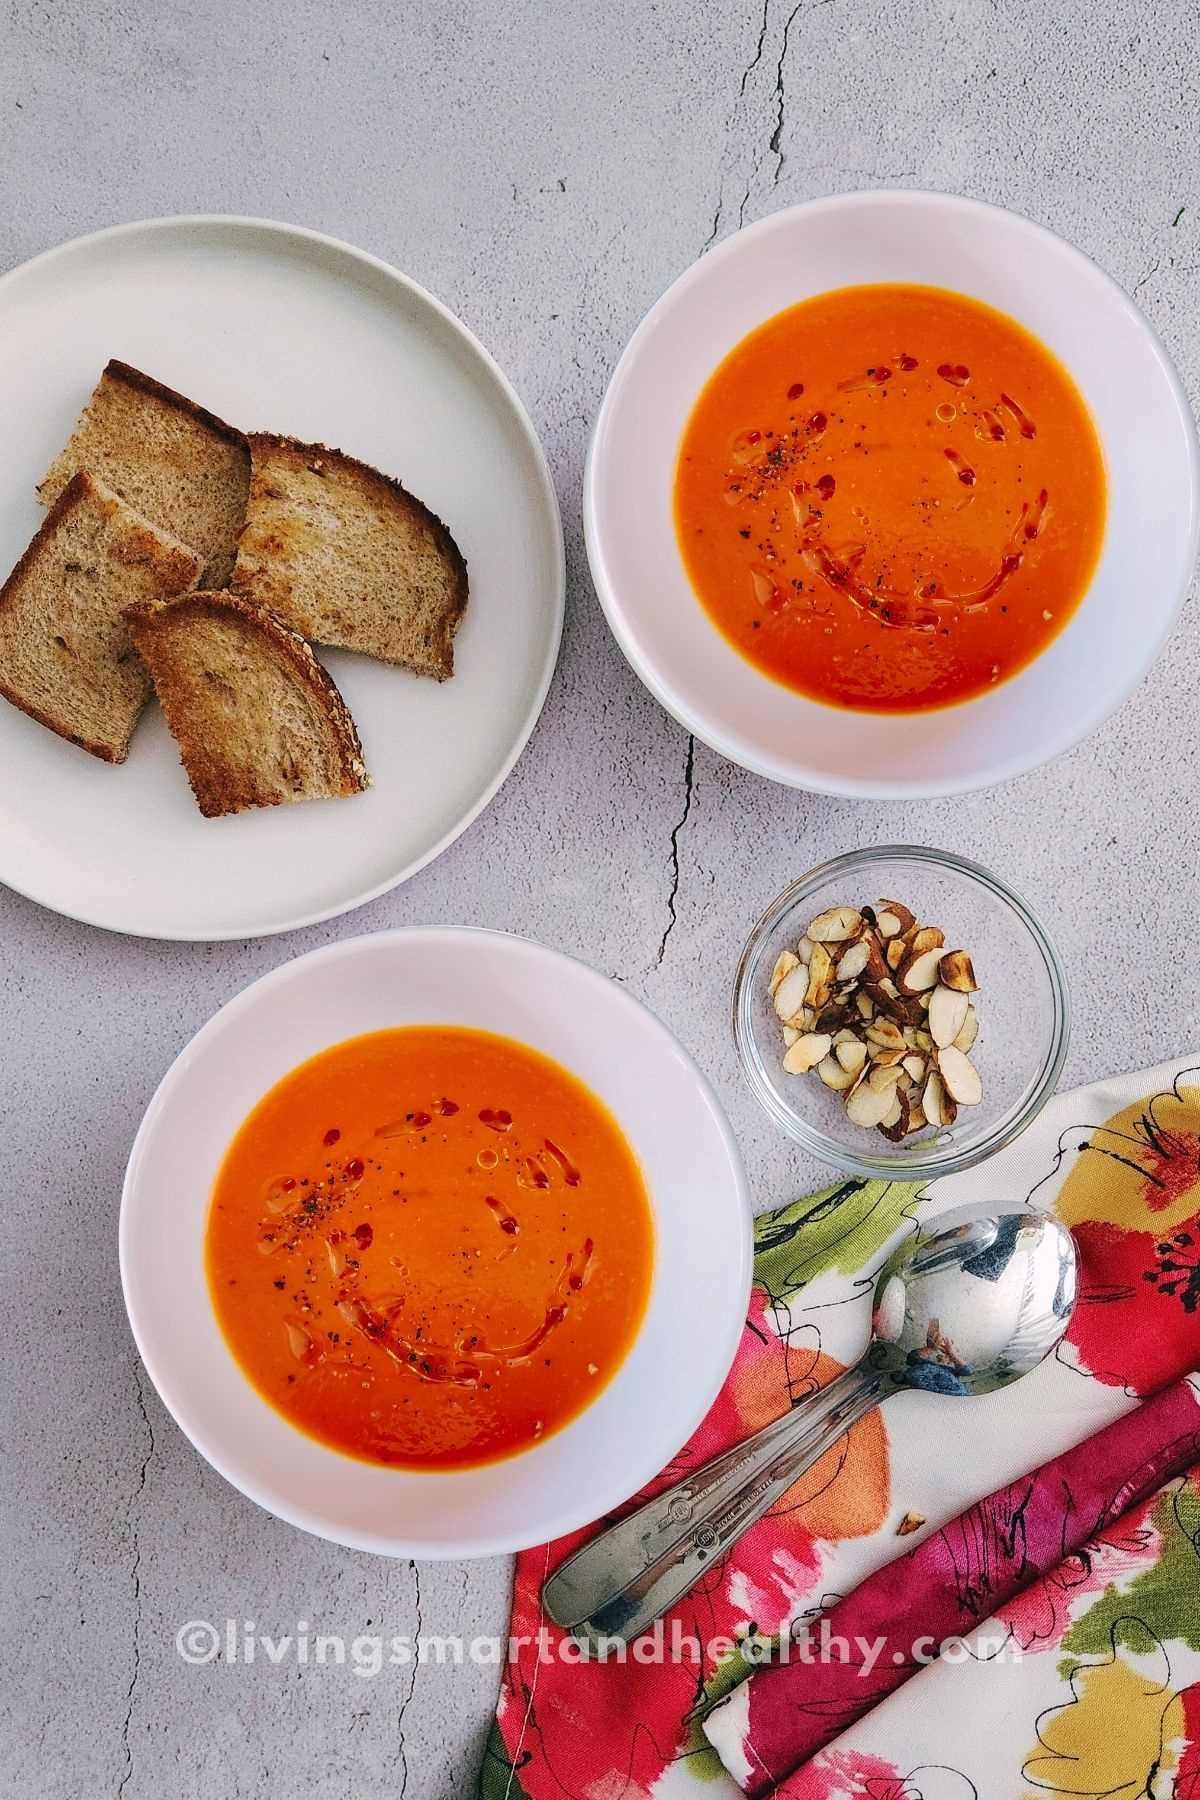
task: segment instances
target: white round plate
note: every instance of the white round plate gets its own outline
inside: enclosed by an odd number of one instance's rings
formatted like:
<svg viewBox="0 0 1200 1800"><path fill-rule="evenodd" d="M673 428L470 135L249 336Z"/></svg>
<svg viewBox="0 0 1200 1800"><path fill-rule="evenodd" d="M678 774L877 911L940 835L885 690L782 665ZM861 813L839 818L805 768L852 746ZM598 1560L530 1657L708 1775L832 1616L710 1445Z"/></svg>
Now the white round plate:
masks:
<svg viewBox="0 0 1200 1800"><path fill-rule="evenodd" d="M423 929L387 932L342 942L286 963L228 1003L183 1050L150 1104L131 1152L121 1208L120 1253L125 1300L139 1352L164 1403L201 1454L241 1491L280 1518L349 1547L424 1559L496 1554L539 1544L601 1516L657 1475L700 1423L730 1368L743 1328L751 1274L751 1214L738 1150L714 1092L664 1025L616 984L575 960L520 938L488 931ZM203 1247L211 1189L228 1143L255 1101L291 1069L328 1045L369 1030L429 1022L482 1028L512 1036L563 1063L612 1109L641 1165L655 1214L655 1264L646 1316L626 1359L590 1406L562 1430L517 1456L475 1470L423 1472L379 1467L342 1455L294 1429L245 1381L217 1326L205 1278Z"/></svg>
<svg viewBox="0 0 1200 1800"><path fill-rule="evenodd" d="M935 193L891 191L836 196L779 212L728 239L679 278L640 324L616 368L597 419L585 477L584 517L591 570L612 630L634 670L669 712L714 749L750 770L810 791L876 798L944 796L1004 781L1061 754L1097 727L1147 673L1175 620L1195 564L1200 508L1196 433L1185 395L1161 343L1131 300L1094 263L1054 234L1020 216L970 200ZM1078 383L1101 436L1109 484L1106 535L1091 587L1072 619L1042 655L1015 677L970 702L936 711L881 715L822 706L775 682L739 655L710 621L689 584L673 528L673 488L680 438L700 389L730 350L762 321L815 294L844 286L880 282L928 284L969 294L1014 317L1055 352Z"/></svg>
<svg viewBox="0 0 1200 1800"><path fill-rule="evenodd" d="M120 768L95 760L0 700L0 881L63 913L107 928L150 937L209 940L282 932L335 915L384 892L429 862L475 819L513 766L539 716L557 655L563 613L564 559L557 505L544 457L524 408L489 354L443 305L385 263L338 241L291 226L247 219L196 216L126 225L63 245L0 278L0 416L21 425L0 435L0 578L11 567L44 516L33 492L111 356L136 365L242 429L267 429L336 446L402 479L451 529L468 563L471 596L456 643L454 679L440 684L344 652L320 652L357 721L374 787L365 795L205 820L197 809L160 712L149 707Z"/></svg>

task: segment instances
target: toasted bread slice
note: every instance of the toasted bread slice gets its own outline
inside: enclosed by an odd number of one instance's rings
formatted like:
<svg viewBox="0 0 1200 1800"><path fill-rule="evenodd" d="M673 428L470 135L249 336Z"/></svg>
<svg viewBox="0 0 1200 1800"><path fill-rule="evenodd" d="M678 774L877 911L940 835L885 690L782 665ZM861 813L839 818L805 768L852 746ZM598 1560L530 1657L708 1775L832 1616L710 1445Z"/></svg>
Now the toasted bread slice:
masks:
<svg viewBox="0 0 1200 1800"><path fill-rule="evenodd" d="M108 363L70 439L39 485L39 496L52 505L77 469L89 470L150 519L195 548L203 558L205 583L214 588L226 584L234 563L237 535L243 523L249 478L249 455L244 435L184 397L128 365L115 360Z"/></svg>
<svg viewBox="0 0 1200 1800"><path fill-rule="evenodd" d="M251 476L245 526L239 541L232 587L273 610L309 639L364 653L442 681L453 673L453 639L467 600L467 568L451 536L439 520L396 481L334 449L267 434L250 434Z"/></svg>
<svg viewBox="0 0 1200 1800"><path fill-rule="evenodd" d="M305 641L271 612L227 591L201 591L130 610L126 616L133 641L146 663L202 814L211 817L303 799L351 795L370 786L356 728L338 690Z"/></svg>
<svg viewBox="0 0 1200 1800"><path fill-rule="evenodd" d="M149 678L133 647L122 613L129 605L166 598L196 584L202 561L192 550L146 520L100 482L81 471L67 485L0 592L0 693L35 719L100 759L115 763L125 761L129 740L149 693Z"/></svg>

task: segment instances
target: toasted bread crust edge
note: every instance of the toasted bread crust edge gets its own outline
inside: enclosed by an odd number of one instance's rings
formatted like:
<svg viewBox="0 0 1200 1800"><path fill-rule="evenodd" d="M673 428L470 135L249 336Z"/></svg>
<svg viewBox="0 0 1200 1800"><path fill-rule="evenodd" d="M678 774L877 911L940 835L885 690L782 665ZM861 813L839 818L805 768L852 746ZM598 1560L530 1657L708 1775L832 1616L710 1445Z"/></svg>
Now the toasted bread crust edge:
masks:
<svg viewBox="0 0 1200 1800"><path fill-rule="evenodd" d="M110 359L102 373L186 414L232 445L248 450L248 442L245 434L192 400L133 366L116 359Z"/></svg>
<svg viewBox="0 0 1200 1800"><path fill-rule="evenodd" d="M339 449L316 442L306 442L287 435L252 431L245 436L250 451L252 484L259 467L256 461L256 445L265 445L303 457L310 456L324 457L352 468L385 491L390 498L421 517L432 531L455 574L455 592L453 605L445 620L445 647L451 666L436 679L446 679L453 675L453 641L469 599L469 581L466 561L447 526L426 504L407 490L399 480ZM237 582L236 563L231 581Z"/></svg>
<svg viewBox="0 0 1200 1800"><path fill-rule="evenodd" d="M136 648L143 655L167 723L182 751L182 741L174 726L169 705L157 683L151 658L143 653L139 634L153 635L166 614L176 616L189 610L199 616L234 612L258 630L274 644L321 703L333 731L341 772L343 797L367 790L371 785L356 724L337 686L306 641L272 611L227 589L217 590L190 590L168 599L127 608L124 615ZM193 785L196 800L205 816L234 816L227 808L216 814L207 810Z"/></svg>
<svg viewBox="0 0 1200 1800"><path fill-rule="evenodd" d="M0 610L9 602L14 586L19 584L42 549L42 540L52 534L63 518L91 494L106 500L111 492L84 471L79 471L71 478L49 510L36 532L0 589ZM111 764L119 764L127 761L128 749L115 755L110 746L100 744L64 730L61 725L17 695L0 677L0 694L18 709L68 742ZM113 495L123 508L134 515L139 524L147 527L174 547L187 551L200 570L200 559L187 547Z"/></svg>

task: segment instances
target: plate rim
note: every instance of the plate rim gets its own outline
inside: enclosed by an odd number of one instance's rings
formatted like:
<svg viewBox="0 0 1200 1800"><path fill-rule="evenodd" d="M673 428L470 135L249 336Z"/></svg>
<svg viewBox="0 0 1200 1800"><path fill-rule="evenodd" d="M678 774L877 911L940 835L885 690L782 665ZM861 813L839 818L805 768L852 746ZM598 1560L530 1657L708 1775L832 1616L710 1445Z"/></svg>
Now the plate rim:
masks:
<svg viewBox="0 0 1200 1800"><path fill-rule="evenodd" d="M1021 210L957 193L922 187L899 186L855 189L817 196L773 210L704 251L677 274L649 306L627 338L611 371L588 441L582 487L584 542L592 582L613 638L641 684L676 723L730 763L789 789L841 799L878 801L946 799L993 789L1058 762L1090 739L1141 687L1175 630L1195 578L1200 547L1200 434L1182 378L1159 331L1133 298L1107 270L1075 242ZM616 599L603 550L603 533L597 523L598 467L618 385L634 352L676 297L697 282L708 265L731 260L742 240L767 235L793 216L880 203L896 206L928 201L958 212L1009 218L1077 260L1104 285L1145 336L1157 360L1179 415L1187 450L1190 508L1184 568L1174 599L1155 637L1144 668L1118 685L1105 703L1090 710L1077 730L1062 731L1045 755L1017 747L993 773L900 783L880 776L839 782L811 769L786 769L693 715L666 678L646 661Z"/></svg>
<svg viewBox="0 0 1200 1800"><path fill-rule="evenodd" d="M500 364L467 324L439 298L393 264L341 238L307 226L255 215L228 213L180 213L122 222L59 242L0 273L0 308L10 287L61 258L93 250L120 239L189 229L234 228L247 234L292 239L347 257L394 282L399 289L434 311L492 376L532 454L538 487L553 529L552 618L545 656L535 692L511 746L497 772L451 828L424 853L404 864L399 871L344 900L268 924L236 924L201 933L160 922L154 929L125 927L100 909L49 899L0 870L0 884L51 912L95 929L150 942L212 943L256 940L290 933L343 916L397 888L431 864L476 822L498 793L526 749L544 709L561 651L566 602L566 555L561 510L546 454L529 412Z"/></svg>
<svg viewBox="0 0 1200 1800"><path fill-rule="evenodd" d="M329 1543L389 1558L417 1556L424 1561L472 1560L519 1553L584 1527L626 1501L652 1481L697 1431L727 1382L744 1332L754 1275L755 1224L749 1175L734 1127L716 1085L672 1026L649 1004L581 957L523 933L486 926L413 925L386 927L335 940L277 964L244 984L204 1020L172 1057L144 1109L126 1160L117 1223L117 1260L123 1309L133 1345L159 1400L193 1450L235 1491L272 1517ZM205 1435L194 1430L176 1380L160 1377L161 1363L146 1350L131 1294L132 1216L148 1144L189 1073L197 1048L254 1005L263 990L305 979L301 969L363 953L367 945L464 938L484 939L571 967L587 981L611 987L619 1003L643 1014L683 1061L712 1118L727 1157L736 1200L738 1305L733 1308L717 1364L722 1372L707 1384L702 1402L685 1421L681 1415L669 1435L678 1442L667 1458L643 1457L636 1467L637 1484L627 1487L627 1477L560 1505L532 1546L508 1531L475 1540L447 1537L435 1546L386 1544L370 1531L349 1530L335 1534L300 1500L286 1502L232 1473ZM396 1470L421 1480L424 1471ZM489 1466L502 1473L508 1458ZM322 1446L334 1457L343 1454L330 1446Z"/></svg>

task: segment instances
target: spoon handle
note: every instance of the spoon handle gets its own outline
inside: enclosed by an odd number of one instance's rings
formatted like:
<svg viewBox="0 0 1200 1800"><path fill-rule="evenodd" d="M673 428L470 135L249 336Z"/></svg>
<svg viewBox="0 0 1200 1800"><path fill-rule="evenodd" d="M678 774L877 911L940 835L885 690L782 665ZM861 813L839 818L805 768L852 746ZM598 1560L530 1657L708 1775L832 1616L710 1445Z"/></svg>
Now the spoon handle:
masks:
<svg viewBox="0 0 1200 1800"><path fill-rule="evenodd" d="M630 1641L647 1628L678 1599L859 1419L883 1398L884 1380L862 1364L841 1373L825 1388L738 1445L716 1457L591 1540L563 1564L544 1586L543 1603L550 1619L597 1649L607 1641Z"/></svg>

